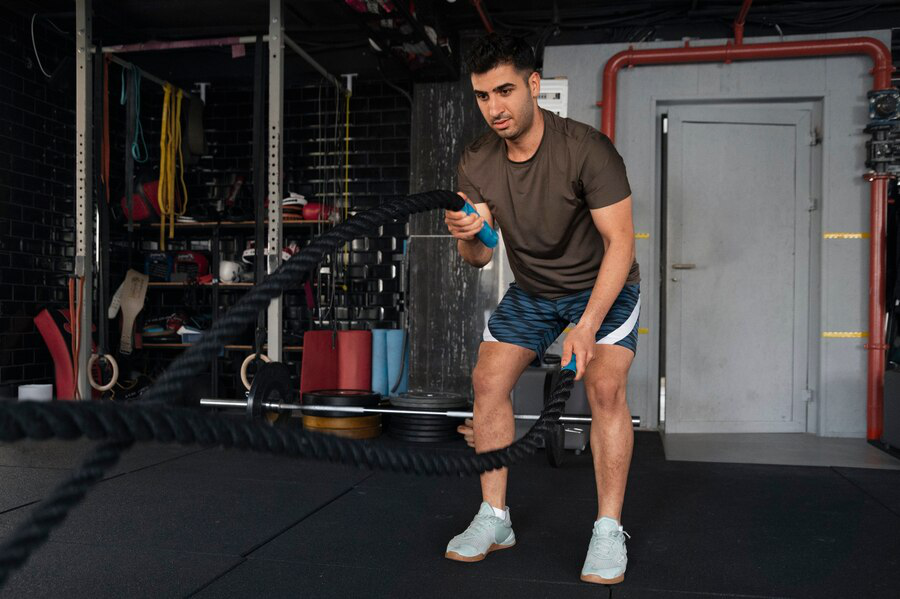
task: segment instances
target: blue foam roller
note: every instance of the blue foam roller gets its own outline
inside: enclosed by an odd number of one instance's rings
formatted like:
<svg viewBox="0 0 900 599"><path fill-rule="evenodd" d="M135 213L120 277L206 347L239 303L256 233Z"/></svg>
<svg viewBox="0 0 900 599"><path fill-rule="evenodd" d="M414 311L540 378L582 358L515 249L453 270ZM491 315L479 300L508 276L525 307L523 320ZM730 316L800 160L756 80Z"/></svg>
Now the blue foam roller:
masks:
<svg viewBox="0 0 900 599"><path fill-rule="evenodd" d="M409 357L408 345L404 348L404 336L405 332L402 330L386 330L387 335L386 339L387 355L387 383L389 393L397 381L400 376L400 386L390 395L395 396L408 390L409 364Z"/></svg>
<svg viewBox="0 0 900 599"><path fill-rule="evenodd" d="M373 391L387 397L389 391L388 384L387 336L388 329L373 329L372 344L372 376L371 387Z"/></svg>

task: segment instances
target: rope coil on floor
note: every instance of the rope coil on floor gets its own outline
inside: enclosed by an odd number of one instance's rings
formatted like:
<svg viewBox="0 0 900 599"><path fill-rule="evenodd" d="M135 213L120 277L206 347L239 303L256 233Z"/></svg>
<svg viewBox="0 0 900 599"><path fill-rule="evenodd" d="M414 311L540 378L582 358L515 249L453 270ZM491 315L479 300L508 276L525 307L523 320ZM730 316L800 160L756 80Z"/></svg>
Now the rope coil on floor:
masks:
<svg viewBox="0 0 900 599"><path fill-rule="evenodd" d="M261 422L238 420L179 405L186 384L218 355L220 347L245 328L270 301L288 287L301 285L325 256L347 242L371 232L375 228L411 214L439 208L461 210L463 201L456 193L440 190L412 195L356 215L311 243L251 290L194 345L174 361L139 403L125 406L104 402L55 402L47 404L31 402L0 404L0 441L55 438L103 440L76 472L47 497L0 547L0 587L65 518L71 508L80 503L91 486L102 479L106 471L117 463L122 452L136 442L152 441L234 448L362 466L369 468L426 475L471 475L507 466L535 452L552 423L560 417L571 392L575 372L564 370L539 418L525 436L508 447L480 454L429 450L409 450L304 431L270 426Z"/></svg>

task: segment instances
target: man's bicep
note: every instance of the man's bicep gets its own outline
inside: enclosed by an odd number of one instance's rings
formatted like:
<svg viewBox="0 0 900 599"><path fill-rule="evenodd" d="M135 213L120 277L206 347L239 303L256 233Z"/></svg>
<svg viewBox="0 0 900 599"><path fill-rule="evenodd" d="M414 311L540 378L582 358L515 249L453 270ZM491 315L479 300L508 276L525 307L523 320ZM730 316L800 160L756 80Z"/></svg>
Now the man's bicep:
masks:
<svg viewBox="0 0 900 599"><path fill-rule="evenodd" d="M590 210L592 220L606 243L619 240L630 240L633 244L634 234L632 211L632 200L631 195L617 202L604 207Z"/></svg>

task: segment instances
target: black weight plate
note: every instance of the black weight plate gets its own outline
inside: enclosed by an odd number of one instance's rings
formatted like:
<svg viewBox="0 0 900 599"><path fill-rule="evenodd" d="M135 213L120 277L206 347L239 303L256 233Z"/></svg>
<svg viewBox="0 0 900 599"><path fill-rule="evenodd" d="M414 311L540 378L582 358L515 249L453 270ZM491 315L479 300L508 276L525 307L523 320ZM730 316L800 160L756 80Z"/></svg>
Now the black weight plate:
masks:
<svg viewBox="0 0 900 599"><path fill-rule="evenodd" d="M406 430L415 431L419 430L426 431L456 430L456 427L460 425L454 422L448 424L433 424L427 423L423 424L419 422L416 423L391 421L390 426L393 428L400 428Z"/></svg>
<svg viewBox="0 0 900 599"><path fill-rule="evenodd" d="M392 421L413 424L436 424L441 423L445 424L455 422L462 419L456 418L425 416L413 416L392 414L391 417Z"/></svg>
<svg viewBox="0 0 900 599"><path fill-rule="evenodd" d="M545 447L547 454L548 461L550 465L556 468L560 467L564 461L565 449L565 430L563 425L557 422L551 425L550 429L545 436Z"/></svg>
<svg viewBox="0 0 900 599"><path fill-rule="evenodd" d="M410 421L416 421L431 422L452 420L439 411L433 415L422 414L394 413L390 414L392 418L401 419L407 419ZM457 419L459 418L452 418Z"/></svg>
<svg viewBox="0 0 900 599"><path fill-rule="evenodd" d="M408 431L455 431L458 425L454 424L449 425L443 424L405 424L401 422L391 422L390 425L392 429Z"/></svg>
<svg viewBox="0 0 900 599"><path fill-rule="evenodd" d="M419 420L423 419L430 420L447 418L444 414L445 410L430 410L403 408L401 409L404 411L393 412L392 416L397 417L414 419ZM418 412L426 412L424 413L410 413L406 410ZM401 408L394 408L400 410Z"/></svg>
<svg viewBox="0 0 900 599"><path fill-rule="evenodd" d="M391 427L388 427L393 433L401 436L416 437L429 438L444 437L458 435L455 430L433 430L429 431L396 429Z"/></svg>
<svg viewBox="0 0 900 599"><path fill-rule="evenodd" d="M448 411L462 411L468 409L468 404L464 403L446 404L419 404L411 402L401 401L391 401L391 406L404 409L415 410Z"/></svg>
<svg viewBox="0 0 900 599"><path fill-rule="evenodd" d="M424 438L400 435L393 433L389 433L392 438L399 441L423 443L433 443L453 441L461 437L458 434L435 438Z"/></svg>
<svg viewBox="0 0 900 599"><path fill-rule="evenodd" d="M287 402L293 395L291 384L291 368L280 362L262 363L253 379L247 398L247 416L252 420L261 419L265 412L262 404L269 403Z"/></svg>
<svg viewBox="0 0 900 599"><path fill-rule="evenodd" d="M416 391L410 391L398 395L402 399L413 399L436 400L452 400L461 399L464 397L459 394L446 392Z"/></svg>
<svg viewBox="0 0 900 599"><path fill-rule="evenodd" d="M388 430L394 435L413 438L434 438L455 437L460 435L455 431L412 431L388 427Z"/></svg>
<svg viewBox="0 0 900 599"><path fill-rule="evenodd" d="M381 399L380 395L368 390L321 390L319 391L308 392L303 394L303 403L311 405L343 406L366 407L375 407Z"/></svg>

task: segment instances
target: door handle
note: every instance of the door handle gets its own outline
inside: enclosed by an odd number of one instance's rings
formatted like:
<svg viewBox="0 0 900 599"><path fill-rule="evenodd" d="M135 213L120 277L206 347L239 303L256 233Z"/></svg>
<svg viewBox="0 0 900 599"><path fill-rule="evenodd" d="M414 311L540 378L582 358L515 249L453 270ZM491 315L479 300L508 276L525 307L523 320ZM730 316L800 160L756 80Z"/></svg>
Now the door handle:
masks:
<svg viewBox="0 0 900 599"><path fill-rule="evenodd" d="M688 270L696 268L696 265L691 263L676 263L671 265L672 268L678 270Z"/></svg>

